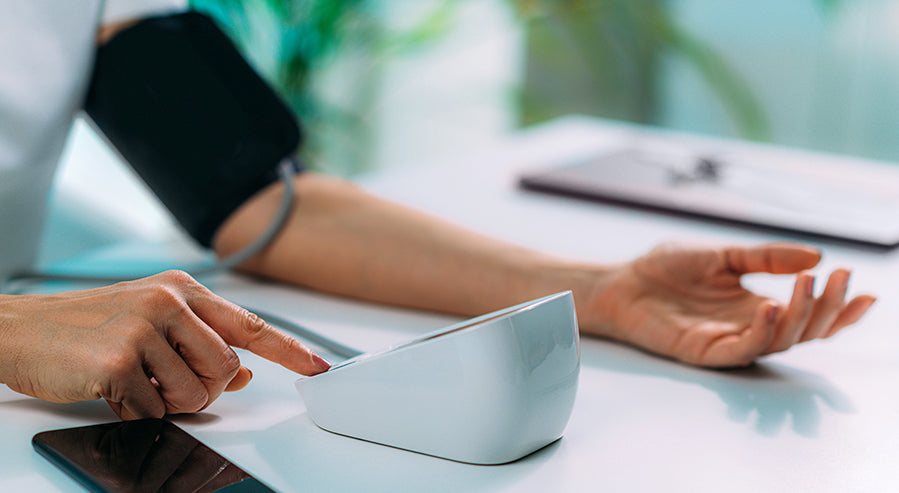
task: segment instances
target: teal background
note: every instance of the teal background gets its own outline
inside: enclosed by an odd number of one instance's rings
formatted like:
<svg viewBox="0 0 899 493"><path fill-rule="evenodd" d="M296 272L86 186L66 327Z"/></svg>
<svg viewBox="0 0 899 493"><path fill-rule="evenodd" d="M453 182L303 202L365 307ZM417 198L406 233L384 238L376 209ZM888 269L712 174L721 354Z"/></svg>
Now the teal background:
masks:
<svg viewBox="0 0 899 493"><path fill-rule="evenodd" d="M194 0L195 5L216 12L268 77L280 85L309 128L308 160L316 167L347 176L385 167L412 165L471 152L489 146L520 128L570 113L588 114L713 135L742 138L889 161L899 161L899 132L895 123L899 102L896 84L899 68L899 3L886 0L759 0L752 2L701 0L383 0L329 2L325 0ZM323 50L308 50L309 26L296 17L324 12L333 23L312 33ZM235 4L250 12L243 21L232 14ZM284 54L307 56L300 63Z"/></svg>

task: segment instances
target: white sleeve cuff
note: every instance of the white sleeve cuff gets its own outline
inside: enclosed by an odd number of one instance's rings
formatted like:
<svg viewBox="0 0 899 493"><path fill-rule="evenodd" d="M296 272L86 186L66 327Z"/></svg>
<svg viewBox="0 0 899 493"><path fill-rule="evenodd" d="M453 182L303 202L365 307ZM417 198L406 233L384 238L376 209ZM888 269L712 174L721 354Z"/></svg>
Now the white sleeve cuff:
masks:
<svg viewBox="0 0 899 493"><path fill-rule="evenodd" d="M155 15L178 12L187 10L188 6L187 0L106 0L103 16L103 23L106 24L135 19Z"/></svg>

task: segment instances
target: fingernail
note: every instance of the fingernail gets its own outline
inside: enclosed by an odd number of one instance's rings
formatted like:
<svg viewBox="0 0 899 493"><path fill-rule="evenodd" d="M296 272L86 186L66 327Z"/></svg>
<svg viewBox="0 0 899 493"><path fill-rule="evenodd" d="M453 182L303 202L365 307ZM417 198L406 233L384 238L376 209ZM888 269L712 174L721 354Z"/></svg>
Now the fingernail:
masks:
<svg viewBox="0 0 899 493"><path fill-rule="evenodd" d="M812 276L807 279L806 284L806 292L807 296L811 297L814 295L814 291L815 277Z"/></svg>
<svg viewBox="0 0 899 493"><path fill-rule="evenodd" d="M320 356L318 354L312 353L312 358L315 364L324 371L330 370L331 364Z"/></svg>
<svg viewBox="0 0 899 493"><path fill-rule="evenodd" d="M851 272L847 272L842 284L842 288L845 290L848 289L848 286L851 275Z"/></svg>
<svg viewBox="0 0 899 493"><path fill-rule="evenodd" d="M778 306L771 306L768 311L767 314L767 319L769 323L773 323L775 321L777 314L778 310Z"/></svg>

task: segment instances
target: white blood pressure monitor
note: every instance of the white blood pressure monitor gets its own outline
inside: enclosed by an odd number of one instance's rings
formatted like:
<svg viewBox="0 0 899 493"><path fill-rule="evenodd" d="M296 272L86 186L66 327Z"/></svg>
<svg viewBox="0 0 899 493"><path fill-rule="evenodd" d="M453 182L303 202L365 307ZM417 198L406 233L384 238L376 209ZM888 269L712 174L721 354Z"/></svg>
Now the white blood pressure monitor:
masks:
<svg viewBox="0 0 899 493"><path fill-rule="evenodd" d="M500 464L517 460L560 438L572 412L579 373L579 340L573 300L570 292L564 292L505 309L440 329L402 344L351 358L318 375L299 379L296 384L312 420L321 428L343 435L457 461L481 464Z"/></svg>

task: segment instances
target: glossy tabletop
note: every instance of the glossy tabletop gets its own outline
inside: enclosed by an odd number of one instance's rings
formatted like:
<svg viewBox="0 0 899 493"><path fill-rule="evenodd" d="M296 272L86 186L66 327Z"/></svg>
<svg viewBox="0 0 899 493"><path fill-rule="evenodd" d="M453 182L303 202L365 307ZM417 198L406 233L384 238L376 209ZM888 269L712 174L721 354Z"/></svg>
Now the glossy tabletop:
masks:
<svg viewBox="0 0 899 493"><path fill-rule="evenodd" d="M172 418L177 423L240 466L282 491L768 491L898 491L896 461L899 456L899 340L896 278L899 273L899 252L813 241L824 253L821 271L847 266L854 270L849 293L872 292L881 298L863 322L829 340L808 343L738 371L715 371L692 368L607 341L582 337L580 378L574 410L562 439L514 463L496 466L469 465L327 433L314 425L294 387L295 374L241 350L242 361L254 371L255 379L244 391L224 395L202 414ZM495 236L561 255L602 262L626 261L666 239L741 244L794 238L785 235L519 191L515 178L521 170L578 157L620 142L626 127L571 117L513 136L501 145L460 160L458 156L419 167L390 170L358 178L359 183L372 192ZM456 317L369 304L228 274L207 280L212 290L235 301L271 311L366 352L395 344L461 320ZM115 420L105 403L50 404L1 389L0 396L0 491L78 491L79 487L32 450L29 438L40 430ZM133 265L134 258L151 265L165 261L182 262L196 254L174 239L161 246L144 239L106 246L67 263L79 267ZM790 279L755 275L746 281L751 287L786 300L792 288ZM84 159L77 146L68 159Z"/></svg>

